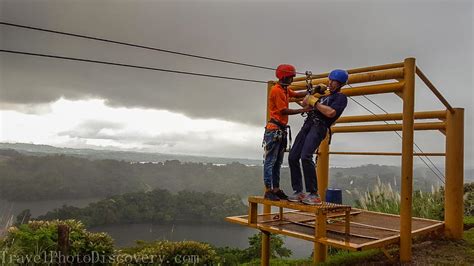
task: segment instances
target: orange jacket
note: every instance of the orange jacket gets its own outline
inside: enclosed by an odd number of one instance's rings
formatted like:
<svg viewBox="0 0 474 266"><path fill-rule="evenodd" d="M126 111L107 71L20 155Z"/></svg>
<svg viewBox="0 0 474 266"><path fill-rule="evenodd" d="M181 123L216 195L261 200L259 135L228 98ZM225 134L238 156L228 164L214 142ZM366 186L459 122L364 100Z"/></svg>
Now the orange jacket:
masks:
<svg viewBox="0 0 474 266"><path fill-rule="evenodd" d="M268 106L270 114L270 119L274 119L278 121L283 125L287 125L288 121L288 115L281 114L281 111L289 108L289 97L294 97L297 95L290 89L285 89L279 84L275 84L271 89L268 101ZM267 122L266 129L270 130L274 130L278 129L278 126L272 123Z"/></svg>

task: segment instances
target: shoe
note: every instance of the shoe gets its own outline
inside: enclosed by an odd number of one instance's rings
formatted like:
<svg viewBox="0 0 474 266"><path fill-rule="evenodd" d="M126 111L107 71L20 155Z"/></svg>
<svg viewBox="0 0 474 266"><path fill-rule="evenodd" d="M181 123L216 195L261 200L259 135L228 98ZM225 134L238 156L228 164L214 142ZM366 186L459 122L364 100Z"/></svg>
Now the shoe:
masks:
<svg viewBox="0 0 474 266"><path fill-rule="evenodd" d="M295 202L299 202L303 200L306 196L306 194L302 192L296 192L294 193L290 196L288 197L288 201Z"/></svg>
<svg viewBox="0 0 474 266"><path fill-rule="evenodd" d="M284 190L279 189L281 190L279 190L275 192L273 192L275 196L276 195L279 199L283 200L287 200L288 198L288 196L282 191Z"/></svg>
<svg viewBox="0 0 474 266"><path fill-rule="evenodd" d="M264 195L264 199L270 200L273 201L278 201L281 199L271 191L266 191Z"/></svg>
<svg viewBox="0 0 474 266"><path fill-rule="evenodd" d="M310 194L301 201L305 204L312 205L321 205L322 203L321 199L318 193L312 193Z"/></svg>

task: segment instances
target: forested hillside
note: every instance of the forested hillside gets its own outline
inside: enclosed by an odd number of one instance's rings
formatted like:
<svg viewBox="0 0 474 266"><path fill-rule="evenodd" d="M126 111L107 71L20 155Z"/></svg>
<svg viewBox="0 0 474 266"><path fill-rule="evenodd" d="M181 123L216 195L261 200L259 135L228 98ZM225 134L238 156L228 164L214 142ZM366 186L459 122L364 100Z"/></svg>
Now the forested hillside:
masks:
<svg viewBox="0 0 474 266"><path fill-rule="evenodd" d="M262 193L262 166L247 166L236 162L225 165L216 165L208 163L185 163L175 160L156 163L135 163L113 160L91 160L63 155L31 156L24 155L10 150L0 150L0 198L10 200L72 199L106 197L130 192L149 191L153 189L165 189L173 193L184 190L203 192L214 192L239 195L243 197ZM382 183L390 183L395 190L399 187L399 178L400 168L393 166L366 165L352 168L331 168L330 186L350 191L356 189L363 191L370 189L379 177ZM430 191L433 184L439 183L425 167L415 170L415 189ZM289 192L291 188L288 168L282 168L281 187Z"/></svg>
<svg viewBox="0 0 474 266"><path fill-rule="evenodd" d="M113 224L135 223L150 222L155 223L178 222L210 222L223 223L226 216L239 215L246 213L247 209L239 196L211 192L203 193L187 191L183 191L173 194L166 190L154 190L149 192L142 192L130 193L114 196L91 204L84 208L80 208L69 206L64 206L37 218L40 220L53 220L58 219L62 220L71 219L79 220L88 226L95 226Z"/></svg>

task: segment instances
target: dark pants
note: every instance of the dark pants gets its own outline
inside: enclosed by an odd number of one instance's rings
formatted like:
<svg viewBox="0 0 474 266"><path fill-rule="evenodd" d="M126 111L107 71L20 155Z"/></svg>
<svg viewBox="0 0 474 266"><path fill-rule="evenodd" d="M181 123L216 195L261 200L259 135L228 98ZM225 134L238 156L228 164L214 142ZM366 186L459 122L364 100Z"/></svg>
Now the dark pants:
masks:
<svg viewBox="0 0 474 266"><path fill-rule="evenodd" d="M266 188L279 188L280 176L280 170L284 155L284 151L287 144L286 133L285 131L270 130L266 130L264 136L264 148L265 152L264 161L264 183Z"/></svg>
<svg viewBox="0 0 474 266"><path fill-rule="evenodd" d="M301 160L305 181L306 191L312 193L318 192L317 180L315 166L315 162L313 162L313 155L320 144L327 134L327 127L319 122L314 123L311 119L307 119L303 125L295 140L295 142L290 152L288 157L290 169L292 187L295 192L302 192L303 190L301 169L300 166L300 160Z"/></svg>

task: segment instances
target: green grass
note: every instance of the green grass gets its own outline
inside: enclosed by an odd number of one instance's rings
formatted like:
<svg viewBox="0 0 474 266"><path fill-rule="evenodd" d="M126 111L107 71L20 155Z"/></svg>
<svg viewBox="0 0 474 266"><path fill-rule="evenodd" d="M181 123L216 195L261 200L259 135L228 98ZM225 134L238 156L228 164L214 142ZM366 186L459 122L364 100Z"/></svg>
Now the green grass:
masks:
<svg viewBox="0 0 474 266"><path fill-rule="evenodd" d="M379 261L380 257L385 258L382 252L378 249L374 249L372 250L362 251L358 252L354 252L342 251L332 256L330 256L326 263L320 265L349 265L357 263L366 263L375 262Z"/></svg>
<svg viewBox="0 0 474 266"><path fill-rule="evenodd" d="M349 265L359 263L367 263L380 261L380 260L385 258L383 254L380 250L369 250L367 251L355 252L341 251L333 255L329 256L327 262L320 264L329 266L334 265ZM312 265L312 259L271 259L270 265L283 266L301 266ZM260 265L260 260L255 260L244 264L239 264L242 266L255 266Z"/></svg>
<svg viewBox="0 0 474 266"><path fill-rule="evenodd" d="M465 227L472 228L474 227L474 216L464 216L464 223Z"/></svg>

